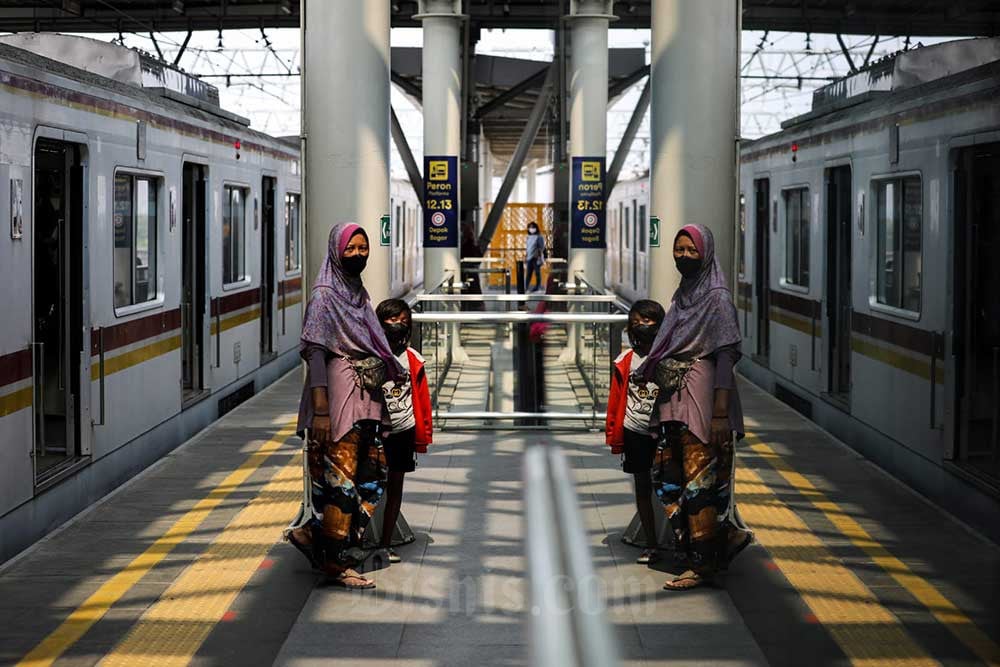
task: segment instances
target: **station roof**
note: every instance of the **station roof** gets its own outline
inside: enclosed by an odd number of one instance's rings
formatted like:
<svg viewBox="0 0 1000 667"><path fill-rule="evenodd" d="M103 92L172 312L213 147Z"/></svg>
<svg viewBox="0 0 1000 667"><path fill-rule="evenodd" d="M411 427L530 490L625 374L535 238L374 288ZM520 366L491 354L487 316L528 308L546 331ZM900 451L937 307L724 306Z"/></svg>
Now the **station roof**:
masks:
<svg viewBox="0 0 1000 667"><path fill-rule="evenodd" d="M299 0L0 0L0 31L114 32L119 30L133 32L295 27L299 26ZM1000 1L988 0L743 0L743 28L747 30L770 30L827 33L928 36L994 36L1000 34ZM553 28L564 13L568 0L465 0L466 9L478 28ZM651 0L614 1L617 28L648 28ZM419 26L412 16L418 11L415 0L392 1L392 22L395 27Z"/></svg>

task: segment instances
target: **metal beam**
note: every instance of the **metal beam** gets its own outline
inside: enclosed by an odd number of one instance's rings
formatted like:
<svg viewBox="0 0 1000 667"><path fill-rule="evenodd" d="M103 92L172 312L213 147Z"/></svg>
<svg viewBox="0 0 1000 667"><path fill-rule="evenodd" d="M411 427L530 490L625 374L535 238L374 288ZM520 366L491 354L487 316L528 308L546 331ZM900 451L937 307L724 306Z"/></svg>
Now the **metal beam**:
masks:
<svg viewBox="0 0 1000 667"><path fill-rule="evenodd" d="M650 65L644 65L625 77L613 81L609 86L608 94L609 102L623 93L633 85L649 74L650 70Z"/></svg>
<svg viewBox="0 0 1000 667"><path fill-rule="evenodd" d="M181 58L185 52L194 31L188 30L187 34L174 59L173 64L176 67L179 63Z"/></svg>
<svg viewBox="0 0 1000 667"><path fill-rule="evenodd" d="M422 87L416 84L407 78L394 71L391 71L391 81L398 86L405 92L412 97L419 103L422 98Z"/></svg>
<svg viewBox="0 0 1000 667"><path fill-rule="evenodd" d="M546 76L533 109L513 154L502 184L479 237L479 247L485 253L499 224L500 219L511 192L518 179L521 168L534 142L551 98L558 67L553 64L548 67Z"/></svg>
<svg viewBox="0 0 1000 667"><path fill-rule="evenodd" d="M391 135L406 169L410 181L415 193L419 200L422 208L424 204L424 190L422 177L399 121L394 109L390 106Z"/></svg>
<svg viewBox="0 0 1000 667"><path fill-rule="evenodd" d="M629 123L621 140L607 174L606 197L610 195L617 183L619 175L630 150L632 144L650 104L651 92L650 78L646 83L630 119Z"/></svg>
<svg viewBox="0 0 1000 667"><path fill-rule="evenodd" d="M849 50L842 38L841 34L837 32L836 38L841 48L842 52L848 63L850 73L853 74L858 72L858 70L854 63Z"/></svg>
<svg viewBox="0 0 1000 667"><path fill-rule="evenodd" d="M475 111L475 117L481 118L504 106L509 102L526 92L541 85L544 81L547 74L548 68L544 68L485 103Z"/></svg>

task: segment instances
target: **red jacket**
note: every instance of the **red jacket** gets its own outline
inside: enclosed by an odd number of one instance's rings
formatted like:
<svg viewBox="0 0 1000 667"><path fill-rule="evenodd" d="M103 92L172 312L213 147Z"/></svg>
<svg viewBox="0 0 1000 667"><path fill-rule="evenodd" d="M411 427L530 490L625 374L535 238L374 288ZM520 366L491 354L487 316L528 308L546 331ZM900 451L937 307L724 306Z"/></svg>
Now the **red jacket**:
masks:
<svg viewBox="0 0 1000 667"><path fill-rule="evenodd" d="M411 396L413 404L415 422L415 448L418 453L427 453L427 445L432 444L432 409L428 382L424 366L424 358L416 351L411 348L407 348L407 353L411 383Z"/></svg>
<svg viewBox="0 0 1000 667"><path fill-rule="evenodd" d="M606 444L611 447L613 455L622 453L624 445L624 422L626 409L628 380L634 350L626 350L615 361L614 369L612 373L607 409L606 426Z"/></svg>

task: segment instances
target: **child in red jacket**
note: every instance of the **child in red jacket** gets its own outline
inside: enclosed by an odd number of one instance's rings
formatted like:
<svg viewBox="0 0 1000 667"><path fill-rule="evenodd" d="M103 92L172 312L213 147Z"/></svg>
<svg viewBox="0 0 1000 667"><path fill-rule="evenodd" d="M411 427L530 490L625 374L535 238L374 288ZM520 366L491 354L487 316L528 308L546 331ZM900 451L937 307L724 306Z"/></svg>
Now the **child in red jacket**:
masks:
<svg viewBox="0 0 1000 667"><path fill-rule="evenodd" d="M632 348L623 352L615 361L608 402L606 425L606 442L615 454L623 454L623 471L634 476L636 505L643 529L646 547L636 562L646 564L655 559L657 542L652 499L651 472L658 442L649 425L658 393L658 386L653 381L640 386L631 381L631 375L642 363L649 352L665 315L663 307L655 301L639 300L631 307L626 331Z"/></svg>
<svg viewBox="0 0 1000 667"><path fill-rule="evenodd" d="M388 478L381 541L381 547L387 551L389 563L399 562L401 558L391 547L391 540L400 511L405 473L415 471L416 453L425 453L432 440L432 416L430 394L422 355L408 346L411 335L411 310L407 303L399 299L389 299L380 303L375 311L390 345L403 367L409 371L409 379L399 383L388 381L383 387L385 402L392 424L390 434L385 438L384 448L388 470Z"/></svg>

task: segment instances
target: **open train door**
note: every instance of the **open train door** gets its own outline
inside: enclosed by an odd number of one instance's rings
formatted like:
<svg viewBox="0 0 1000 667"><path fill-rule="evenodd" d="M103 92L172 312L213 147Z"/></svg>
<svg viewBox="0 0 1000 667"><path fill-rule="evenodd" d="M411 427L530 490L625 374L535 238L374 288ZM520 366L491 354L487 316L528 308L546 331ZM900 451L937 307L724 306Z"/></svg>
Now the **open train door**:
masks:
<svg viewBox="0 0 1000 667"><path fill-rule="evenodd" d="M185 162L183 166L181 243L182 247L181 303L182 335L182 393L184 401L188 401L201 395L206 390L205 363L205 342L207 213L207 168L200 164Z"/></svg>
<svg viewBox="0 0 1000 667"><path fill-rule="evenodd" d="M954 456L963 467L995 484L1000 482L1000 297L1000 263L996 260L1000 252L1000 142L963 148L958 152L954 184L955 217L954 232L954 273L955 295L953 352L955 356L955 445Z"/></svg>
<svg viewBox="0 0 1000 667"><path fill-rule="evenodd" d="M84 148L78 144L45 137L37 140L34 151L32 227L33 241L33 418L33 458L36 486L44 486L65 474L90 453L91 426L89 405L91 374L86 260L87 250Z"/></svg>
<svg viewBox="0 0 1000 667"><path fill-rule="evenodd" d="M754 180L755 237L754 254L754 305L756 324L756 355L766 362L769 355L770 343L769 333L770 287L770 238L771 214L769 178Z"/></svg>

